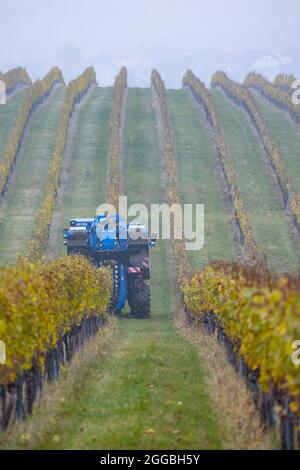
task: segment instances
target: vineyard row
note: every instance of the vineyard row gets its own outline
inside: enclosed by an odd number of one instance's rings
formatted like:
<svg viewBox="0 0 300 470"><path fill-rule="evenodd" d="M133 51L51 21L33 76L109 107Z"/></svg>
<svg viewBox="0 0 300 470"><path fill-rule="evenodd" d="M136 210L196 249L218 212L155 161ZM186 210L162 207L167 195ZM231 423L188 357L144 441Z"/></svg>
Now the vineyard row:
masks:
<svg viewBox="0 0 300 470"><path fill-rule="evenodd" d="M230 360L240 375L246 379L266 424L278 429L282 447L288 449L299 448L300 403L299 370L293 361L293 342L300 336L299 319L300 297L300 277L277 276L271 273L262 265L249 267L221 262L214 262L204 268L202 272L196 273L184 290L184 299L189 318L205 327L206 331L211 334L216 333L219 340L224 343Z"/></svg>
<svg viewBox="0 0 300 470"><path fill-rule="evenodd" d="M71 356L98 327L105 317L111 293L111 274L109 270L95 268L84 258L72 257L58 259L51 263L37 262L33 263L22 259L16 265L4 267L0 272L0 337L6 344L6 364L0 368L0 423L4 429L11 420L23 418L32 410L32 404L41 392L44 380L57 377L60 364L70 360Z"/></svg>
<svg viewBox="0 0 300 470"><path fill-rule="evenodd" d="M244 109L248 115L260 138L275 174L282 193L285 208L290 210L293 222L300 234L300 195L292 188L285 164L279 149L274 143L271 137L267 127L259 111L256 103L254 99L250 94L247 88L231 80L222 72L216 72L212 78L212 86L221 88L229 98L233 100L236 104Z"/></svg>
<svg viewBox="0 0 300 470"><path fill-rule="evenodd" d="M47 245L52 217L56 196L60 181L60 175L64 158L64 153L66 145L69 126L76 105L87 92L92 85L96 83L96 75L93 68L88 68L76 79L70 82L66 90L59 123L58 131L56 137L54 149L48 173L47 183L44 198L40 209L35 220L32 237L26 251L26 256L31 260L38 260L43 254Z"/></svg>
<svg viewBox="0 0 300 470"><path fill-rule="evenodd" d="M212 100L209 92L203 83L189 70L183 78L183 86L188 87L196 100L203 108L207 119L212 129L214 141L221 164L229 192L231 203L234 209L235 219L241 235L240 239L244 250L244 257L247 263L254 263L258 256L258 252L251 225L248 217L239 191L236 173L232 167L228 148L225 142L224 136L219 117Z"/></svg>
<svg viewBox="0 0 300 470"><path fill-rule="evenodd" d="M121 150L122 142L121 142L123 110L125 99L125 95L127 88L127 69L123 66L115 81L112 107L111 128L111 135L108 156L108 175L106 187L106 199L107 203L112 204L116 209L118 206L119 196L121 189L121 183L122 179L121 172Z"/></svg>
<svg viewBox="0 0 300 470"><path fill-rule="evenodd" d="M261 74L251 73L244 79L244 86L249 89L253 89L257 91L268 101L272 104L285 111L289 114L293 121L298 125L300 125L300 114L299 105L294 104L291 97L292 91L291 84L291 76L288 80L287 78L288 82L281 78L277 77L277 82L282 83L282 82L286 85L276 86L271 83L265 78Z"/></svg>
<svg viewBox="0 0 300 470"><path fill-rule="evenodd" d="M34 83L27 91L15 124L8 139L2 156L0 162L0 196L3 197L7 189L8 183L13 170L13 167L22 144L25 131L32 115L40 104L42 104L49 95L56 84L64 84L62 73L58 68L53 68L43 79Z"/></svg>
<svg viewBox="0 0 300 470"><path fill-rule="evenodd" d="M167 196L170 207L175 204L180 204L180 200L177 187L177 180L176 161L175 146L173 140L169 111L165 86L159 74L156 70L153 70L151 78L152 87L157 98L159 109L159 116L158 118L161 124L162 132L163 157L167 173ZM181 239L174 239L172 242L173 253L177 270L179 283L181 286L190 276L190 268L185 249L185 241Z"/></svg>
<svg viewBox="0 0 300 470"><path fill-rule="evenodd" d="M0 81L3 81L5 84L5 91L7 96L11 95L16 89L21 87L24 86L31 86L32 84L31 78L29 76L27 72L24 68L20 67L9 70L8 72L2 73L0 71Z"/></svg>

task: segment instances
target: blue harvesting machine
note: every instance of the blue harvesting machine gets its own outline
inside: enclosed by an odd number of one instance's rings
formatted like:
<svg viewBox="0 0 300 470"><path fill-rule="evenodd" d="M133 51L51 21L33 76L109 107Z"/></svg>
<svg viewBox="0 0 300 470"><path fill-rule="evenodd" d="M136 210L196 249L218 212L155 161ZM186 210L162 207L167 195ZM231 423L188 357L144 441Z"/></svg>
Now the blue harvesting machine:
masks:
<svg viewBox="0 0 300 470"><path fill-rule="evenodd" d="M92 218L78 218L70 219L68 228L63 230L64 243L67 248L67 255L80 254L89 258L98 267L108 265L112 267L113 275L113 289L111 301L111 311L117 313L121 311L127 300L130 307L131 315L136 318L146 318L150 316L150 286L147 282L150 278L150 248L155 246L156 240L156 233L149 238L146 226L138 223L132 223L126 224L119 215L110 216L106 213Z"/></svg>

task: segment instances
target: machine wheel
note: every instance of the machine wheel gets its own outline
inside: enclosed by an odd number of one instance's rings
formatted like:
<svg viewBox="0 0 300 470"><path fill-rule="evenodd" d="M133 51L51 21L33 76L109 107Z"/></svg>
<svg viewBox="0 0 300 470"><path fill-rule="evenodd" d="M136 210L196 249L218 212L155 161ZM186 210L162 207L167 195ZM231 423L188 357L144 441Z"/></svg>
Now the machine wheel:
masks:
<svg viewBox="0 0 300 470"><path fill-rule="evenodd" d="M150 303L151 297L150 286L141 279L135 279L133 290L130 301L131 311L131 317L138 318L142 319L150 317Z"/></svg>

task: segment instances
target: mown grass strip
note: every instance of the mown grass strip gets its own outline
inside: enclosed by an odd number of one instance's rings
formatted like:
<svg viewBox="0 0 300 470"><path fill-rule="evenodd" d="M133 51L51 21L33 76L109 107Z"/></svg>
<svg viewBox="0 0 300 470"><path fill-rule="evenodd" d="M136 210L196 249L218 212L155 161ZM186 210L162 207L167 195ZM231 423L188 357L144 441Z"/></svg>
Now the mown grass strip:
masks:
<svg viewBox="0 0 300 470"><path fill-rule="evenodd" d="M189 95L187 90L168 90L167 94L172 126L174 130L174 137L178 178L178 190L183 203L204 204L205 218L205 244L201 250L187 253L193 270L198 269L212 259L224 259L231 260L234 252L231 220L232 214L225 201L218 173L222 168L216 169L216 157L209 138L209 131L202 115L196 107Z"/></svg>
<svg viewBox="0 0 300 470"><path fill-rule="evenodd" d="M35 218L41 204L47 179L48 168L54 147L54 141L58 126L60 112L64 97L64 88L61 86L56 88L53 94L45 104L36 111L32 118L24 144L21 157L17 161L14 171L13 178L0 212L0 263L3 264L15 262L19 253L23 253L31 237Z"/></svg>
<svg viewBox="0 0 300 470"><path fill-rule="evenodd" d="M271 171L262 156L262 150L252 127L244 112L229 102L220 90L211 90L212 95L215 106L219 114L224 131L225 140L230 152L232 163L238 178L242 198L253 229L255 239L261 252L265 254L271 268L277 271L294 271L298 270L300 252L299 245L288 215L284 212L278 187L272 178Z"/></svg>
<svg viewBox="0 0 300 470"><path fill-rule="evenodd" d="M238 230L240 237L240 243L243 250L243 257L248 264L254 264L261 255L258 251L250 222L246 211L244 207L244 203L239 190L239 186L235 172L230 160L228 148L225 142L222 128L218 114L212 101L211 96L204 83L199 80L191 71L188 71L183 78L183 86L188 87L197 103L201 106L205 114L207 121L211 128L214 142L226 183L227 187L227 192L234 214L235 225Z"/></svg>
<svg viewBox="0 0 300 470"><path fill-rule="evenodd" d="M26 250L26 255L29 259L36 260L43 256L46 249L49 237L49 231L52 220L53 212L57 193L60 183L60 176L64 159L71 119L76 105L88 91L92 85L96 83L96 75L93 67L89 67L78 77L70 82L67 86L59 120L59 123L55 140L53 153L48 171L45 191L43 200L39 211L35 219L31 239Z"/></svg>
<svg viewBox="0 0 300 470"><path fill-rule="evenodd" d="M55 257L66 251L62 241L62 229L67 226L70 217L94 217L97 206L105 200L105 189L107 170L107 159L110 131L110 123L113 89L96 87L87 101L79 110L77 122L74 132L70 137L70 155L66 160L62 172L62 187L57 200L53 215L53 220L51 226L47 254L51 257Z"/></svg>
<svg viewBox="0 0 300 470"><path fill-rule="evenodd" d="M160 242L152 255L152 318L145 321L121 318L105 358L101 361L97 358L90 360L88 365L76 376L72 393L66 402L59 404L58 411L47 430L39 439L38 448L133 449L219 448L221 444L212 407L203 382L203 373L196 349L176 332L173 318L175 305L170 299L172 287L166 242ZM128 90L127 114L124 132L124 188L130 202L141 202L149 206L155 197L161 196L159 175L161 170L158 145L155 130L155 119L151 104L151 90ZM148 170L139 172L139 182L137 182L137 165Z"/></svg>
<svg viewBox="0 0 300 470"><path fill-rule="evenodd" d="M152 71L151 82L153 91L157 104L156 108L157 124L160 130L161 136L161 148L165 170L165 180L166 178L165 198L170 208L174 206L180 206L181 202L177 185L177 175L176 158L173 131L171 123L170 115L165 86L159 73L155 70ZM176 220L174 216L172 223L171 237L173 253L176 266L179 286L183 285L191 274L191 270L186 251L186 244L181 232L181 238L175 238L175 228Z"/></svg>
<svg viewBox="0 0 300 470"><path fill-rule="evenodd" d="M54 87L58 84L64 85L62 73L57 67L53 67L42 80L37 80L32 86L27 89L22 105L10 134L7 140L1 161L0 170L0 197L4 197L12 174L15 163L22 145L25 132L32 116L42 103L48 98Z"/></svg>
<svg viewBox="0 0 300 470"><path fill-rule="evenodd" d="M19 90L17 94L13 97L7 101L6 105L0 105L0 164L1 166L1 161L7 140L11 132L16 120L18 114L21 108L24 98L26 94L26 88Z"/></svg>

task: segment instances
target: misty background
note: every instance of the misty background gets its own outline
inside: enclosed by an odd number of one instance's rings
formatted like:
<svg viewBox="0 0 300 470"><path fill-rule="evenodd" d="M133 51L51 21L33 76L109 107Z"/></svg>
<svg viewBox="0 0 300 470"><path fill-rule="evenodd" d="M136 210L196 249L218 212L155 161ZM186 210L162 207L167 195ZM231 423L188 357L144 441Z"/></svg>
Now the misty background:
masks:
<svg viewBox="0 0 300 470"><path fill-rule="evenodd" d="M33 79L41 78L54 65L58 65L62 70L67 81L78 76L87 66L94 65L100 85L111 85L120 66L127 65L130 86L149 86L151 69L155 67L159 70L168 87L180 87L183 73L189 68L208 83L213 72L220 69L226 72L233 78L240 81L251 70L262 73L271 79L279 72L291 73L300 78L300 47L299 30L300 0L215 0L211 1L193 0L16 0L0 0L0 70L4 71L15 66L25 66Z"/></svg>

